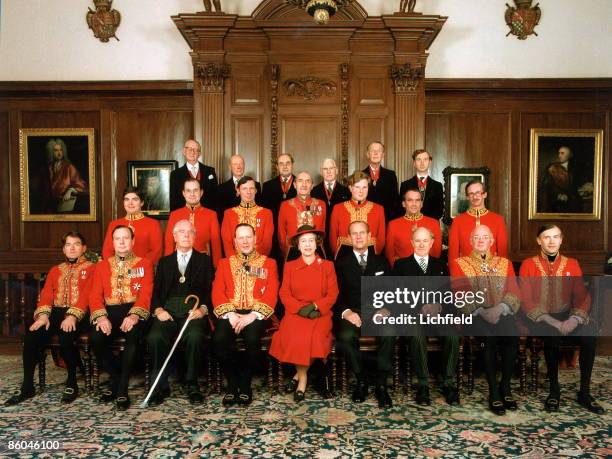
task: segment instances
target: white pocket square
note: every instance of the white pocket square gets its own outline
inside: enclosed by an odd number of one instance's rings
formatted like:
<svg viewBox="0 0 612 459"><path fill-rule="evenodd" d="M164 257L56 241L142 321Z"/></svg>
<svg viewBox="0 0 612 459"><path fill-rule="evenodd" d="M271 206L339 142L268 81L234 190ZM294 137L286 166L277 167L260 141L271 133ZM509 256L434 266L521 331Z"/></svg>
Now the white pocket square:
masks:
<svg viewBox="0 0 612 459"><path fill-rule="evenodd" d="M379 276L384 274L384 271L378 271L380 272L376 272L375 275L375 276Z"/></svg>
<svg viewBox="0 0 612 459"><path fill-rule="evenodd" d="M212 180L214 178L212 174L211 174L207 177Z"/></svg>

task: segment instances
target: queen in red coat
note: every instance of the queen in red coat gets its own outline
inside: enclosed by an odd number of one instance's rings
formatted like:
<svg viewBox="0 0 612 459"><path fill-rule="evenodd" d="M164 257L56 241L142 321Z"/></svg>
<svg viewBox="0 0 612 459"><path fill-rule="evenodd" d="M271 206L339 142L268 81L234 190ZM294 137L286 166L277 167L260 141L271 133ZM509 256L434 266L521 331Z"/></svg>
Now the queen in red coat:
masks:
<svg viewBox="0 0 612 459"><path fill-rule="evenodd" d="M339 293L333 263L322 259L316 253L317 244L322 242L323 233L309 226L301 226L292 241L301 253L301 258L285 263L283 281L279 294L281 300L285 307L285 315L282 320L279 329L273 336L270 350L270 354L281 362L295 364L296 374L291 385L295 388L294 401L303 401L307 382L307 372L314 359L326 359L332 348L332 307Z"/></svg>

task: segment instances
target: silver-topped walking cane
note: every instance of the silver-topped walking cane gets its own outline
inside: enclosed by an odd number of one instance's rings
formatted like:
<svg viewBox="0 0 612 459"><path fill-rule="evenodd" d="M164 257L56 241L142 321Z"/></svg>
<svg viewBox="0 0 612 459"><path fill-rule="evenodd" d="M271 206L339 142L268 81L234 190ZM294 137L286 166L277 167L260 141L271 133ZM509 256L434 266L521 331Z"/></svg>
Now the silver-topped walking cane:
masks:
<svg viewBox="0 0 612 459"><path fill-rule="evenodd" d="M191 299L195 299L195 305L190 311L188 316L173 345L161 368L144 401L140 405L141 408L146 408L149 400L164 371L178 344L186 328L192 317L192 313L198 308L200 304L200 300L198 296L193 294L189 294L185 299L184 303L187 304Z"/></svg>

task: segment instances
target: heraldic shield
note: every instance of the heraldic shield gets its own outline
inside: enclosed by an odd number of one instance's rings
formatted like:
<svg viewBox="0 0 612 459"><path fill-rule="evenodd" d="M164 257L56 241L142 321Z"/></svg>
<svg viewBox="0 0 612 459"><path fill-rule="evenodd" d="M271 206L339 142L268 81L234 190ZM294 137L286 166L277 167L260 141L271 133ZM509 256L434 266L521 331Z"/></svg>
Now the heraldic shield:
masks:
<svg viewBox="0 0 612 459"><path fill-rule="evenodd" d="M87 23L90 29L94 32L94 36L103 42L108 42L110 38L114 38L119 41L119 40L115 33L121 21L121 16L119 12L112 8L112 0L93 0L97 11L93 11L90 7L86 15Z"/></svg>
<svg viewBox="0 0 612 459"><path fill-rule="evenodd" d="M510 30L506 36L512 34L517 36L521 40L526 39L529 35L533 34L537 36L537 34L534 30L535 26L538 24L541 17L541 10L537 4L532 7L532 0L515 0L516 8L506 4L507 8L505 15L506 22L510 29Z"/></svg>

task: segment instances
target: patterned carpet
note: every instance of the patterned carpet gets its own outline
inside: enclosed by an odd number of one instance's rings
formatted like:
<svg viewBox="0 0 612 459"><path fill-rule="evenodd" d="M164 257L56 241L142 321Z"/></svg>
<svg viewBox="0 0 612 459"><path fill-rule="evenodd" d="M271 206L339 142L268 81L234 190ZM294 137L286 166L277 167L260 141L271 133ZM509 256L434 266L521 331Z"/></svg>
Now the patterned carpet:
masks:
<svg viewBox="0 0 612 459"><path fill-rule="evenodd" d="M541 410L545 390L537 396L519 396L520 410L498 418L485 409L484 381L477 377L475 393L464 398L460 407L448 407L436 391L432 407L420 407L404 395L394 397L395 406L388 410L379 410L372 395L363 405L354 405L345 397L326 402L313 392L307 392L307 403L296 405L289 396L277 395L270 399L259 389L254 403L248 408L222 409L219 394L209 396L203 405L192 408L177 385L173 397L154 409L140 409L137 405L144 397L143 380L134 377L131 392L133 407L127 411L117 413L111 405L97 405L92 397L81 396L70 406L58 404L65 372L48 363L47 392L16 407L0 407L0 457L131 457L165 458L178 457L270 458L283 457L333 458L440 457L518 457L528 458L591 457L610 457L612 453L611 425L612 417L611 394L612 358L598 358L593 377L593 393L607 410L605 416L596 416L579 407L574 400L578 370L561 371L563 397L560 412L550 415ZM21 378L21 365L19 356L0 357L0 395L3 402L18 385ZM61 446L57 450L17 452L8 448L10 440L58 440Z"/></svg>

